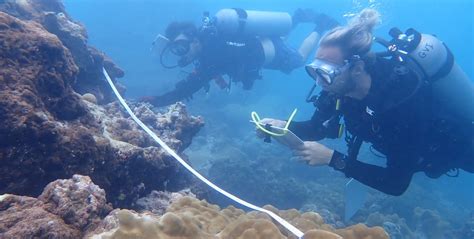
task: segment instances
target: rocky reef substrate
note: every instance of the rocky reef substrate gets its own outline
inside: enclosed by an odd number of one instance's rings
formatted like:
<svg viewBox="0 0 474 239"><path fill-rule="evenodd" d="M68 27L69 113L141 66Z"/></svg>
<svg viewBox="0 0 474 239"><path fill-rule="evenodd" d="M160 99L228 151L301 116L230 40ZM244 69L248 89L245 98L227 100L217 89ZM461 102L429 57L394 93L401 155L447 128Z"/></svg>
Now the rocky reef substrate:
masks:
<svg viewBox="0 0 474 239"><path fill-rule="evenodd" d="M124 73L104 55L86 44L87 36L83 27L69 18L60 1L47 0L21 1L0 1L0 177L0 194L9 193L36 197L47 183L60 178L68 178L77 173L90 176L95 182L107 191L109 200L115 205L129 205L152 190L179 190L193 183L187 173L150 138L122 110L118 102L107 103L111 92L101 73L104 66L115 79ZM135 103L132 107L136 114L158 135L176 151L181 153L191 142L192 138L204 124L202 118L189 116L184 105L178 103L166 109L153 109L147 105Z"/></svg>
<svg viewBox="0 0 474 239"><path fill-rule="evenodd" d="M25 23L34 24L41 29L40 32L46 32L50 35L54 35L64 48L65 47L71 53L70 56L74 61L76 67L74 77L68 80L73 89L80 94L90 93L94 94L100 104L110 102L115 99L112 92L106 82L101 80L103 66L108 71L112 78L120 78L124 76L124 71L117 66L112 60L103 53L87 43L88 37L86 29L82 24L72 19L65 10L61 0L5 0L0 2L0 11L18 19ZM3 25L2 30L6 30L7 25Z"/></svg>

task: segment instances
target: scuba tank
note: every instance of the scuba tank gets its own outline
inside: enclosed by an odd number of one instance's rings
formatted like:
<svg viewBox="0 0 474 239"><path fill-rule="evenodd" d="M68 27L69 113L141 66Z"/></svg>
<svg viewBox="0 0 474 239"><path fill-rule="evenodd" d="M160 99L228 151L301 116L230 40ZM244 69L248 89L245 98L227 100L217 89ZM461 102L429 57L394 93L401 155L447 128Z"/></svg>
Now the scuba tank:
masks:
<svg viewBox="0 0 474 239"><path fill-rule="evenodd" d="M273 39L267 38L261 38L263 37L259 38L263 51L264 55L264 59L263 66L267 66L271 64L273 61L275 57L276 53L275 45L272 40Z"/></svg>
<svg viewBox="0 0 474 239"><path fill-rule="evenodd" d="M292 17L287 12L275 12L257 11L245 10L237 8L231 9L223 9L217 12L214 18L214 23L218 31L223 34L234 35L250 35L264 37L275 37L287 35L292 28Z"/></svg>
<svg viewBox="0 0 474 239"><path fill-rule="evenodd" d="M417 74L422 81L431 86L434 99L444 110L457 117L463 118L474 123L474 84L454 60L454 56L446 45L435 36L427 34L422 34L413 29L409 29L404 33L397 28L392 28L389 33L393 39L389 42L376 37L376 41L387 47L388 51L382 54L393 56L400 62L403 63Z"/></svg>
<svg viewBox="0 0 474 239"><path fill-rule="evenodd" d="M270 65L274 60L276 52L275 45L272 39L274 37L279 37L287 35L291 30L293 25L291 15L285 12L279 12L257 11L245 10L237 8L231 9L222 9L217 12L212 20L208 24L204 23L203 25L212 25L216 31L223 35L230 36L255 36L259 38L264 54L264 60L263 65L266 66Z"/></svg>

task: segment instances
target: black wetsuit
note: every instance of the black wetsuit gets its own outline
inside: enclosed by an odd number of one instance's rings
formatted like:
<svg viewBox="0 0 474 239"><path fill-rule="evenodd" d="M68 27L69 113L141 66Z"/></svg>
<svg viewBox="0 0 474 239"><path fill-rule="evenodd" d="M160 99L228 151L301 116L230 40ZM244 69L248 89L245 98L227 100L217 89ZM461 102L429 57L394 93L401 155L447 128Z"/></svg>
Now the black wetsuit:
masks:
<svg viewBox="0 0 474 239"><path fill-rule="evenodd" d="M311 120L304 122L295 122L289 127L293 132L304 140L318 140L329 137L337 137L338 116L343 118L347 129L348 155L344 156L337 151L335 155L342 156L345 161L345 167L338 168L331 159L330 165L344 174L380 191L393 195L401 195L407 188L414 173L422 171L430 177L437 178L451 170L460 168L470 172L474 172L474 157L473 122L459 117L453 117L439 105L432 94L429 84L421 84L417 91L417 78L410 72L403 74L394 73L394 62L381 58L367 69L372 79L372 84L368 95L362 101L346 97L342 98L340 111L335 109L336 97L326 92L322 92L315 104L317 109ZM358 151L363 141L371 143L373 148L385 155L387 159L386 168L365 163L357 160Z"/></svg>
<svg viewBox="0 0 474 239"><path fill-rule="evenodd" d="M203 88L208 90L210 81L214 79L218 79L225 74L234 82L241 82L244 89L251 89L255 80L261 78L260 71L264 66L265 58L264 50L260 41L257 37L252 36L248 37L232 38L226 37L219 35L206 35L200 37L203 48L195 67L194 71L183 80L179 81L176 85L175 89L163 95L155 97L152 102L155 106L161 106L168 105L180 100L191 98L193 94ZM305 63L297 51L286 45L279 37L272 38L275 49L275 56L273 61L264 68L281 70L286 73L288 73Z"/></svg>

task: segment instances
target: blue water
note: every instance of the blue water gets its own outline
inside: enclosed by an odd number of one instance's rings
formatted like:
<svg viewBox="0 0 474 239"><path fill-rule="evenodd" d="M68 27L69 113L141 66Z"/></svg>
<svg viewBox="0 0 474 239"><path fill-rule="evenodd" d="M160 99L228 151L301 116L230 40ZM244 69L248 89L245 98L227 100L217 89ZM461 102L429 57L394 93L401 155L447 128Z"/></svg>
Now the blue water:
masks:
<svg viewBox="0 0 474 239"><path fill-rule="evenodd" d="M404 29L411 27L425 33L435 34L447 44L454 54L458 63L473 80L474 63L472 55L474 51L474 12L472 0L439 0L435 1L421 0L380 0L376 1L326 0L313 1L307 0L280 1L276 0L202 0L198 1L186 0L81 0L65 0L67 11L75 19L83 23L88 30L90 43L110 56L127 73L121 81L127 88L126 96L131 99L147 95L157 95L171 89L183 74L178 70L164 70L150 53L151 43L156 35L163 32L169 22L176 20L191 20L199 23L203 11L215 12L221 8L236 7L247 9L285 11L292 13L297 8L311 8L334 17L342 23L346 22L345 14L357 12L363 8L372 5L382 13L382 23L376 30L376 35L386 37L389 29L395 26ZM204 115L206 121L206 125L187 152L192 162L204 170L206 163L226 159L215 150L208 149L217 141L223 144L236 143L232 146L238 150L245 150L243 161L261 154L261 150L273 150L281 156L277 160L284 160L290 153L275 147L270 147L253 138L253 128L248 122L252 110L258 111L262 116L286 119L294 108L299 108L296 120L304 120L309 118L314 110L313 106L304 102L307 93L313 82L301 68L288 75L273 71L263 71L264 79L257 82L252 90L247 92L235 86L229 95L214 86L207 96L202 92L195 94L195 99L188 104L189 110L192 114ZM454 205L465 210L454 218L448 219L461 223L474 209L474 176L461 172L460 178L443 177L435 180L429 179L421 174L416 176L413 183L427 188L430 193L425 195L410 195L412 186L406 194L394 202L401 204L417 202L411 198L423 197L423 205L414 205L446 212ZM287 160L292 169L286 172L294 177L311 181L318 170ZM312 26L299 26L289 37L289 43L296 48L311 30ZM330 141L330 145L341 148L344 144ZM243 140L248 141L238 145Z"/></svg>

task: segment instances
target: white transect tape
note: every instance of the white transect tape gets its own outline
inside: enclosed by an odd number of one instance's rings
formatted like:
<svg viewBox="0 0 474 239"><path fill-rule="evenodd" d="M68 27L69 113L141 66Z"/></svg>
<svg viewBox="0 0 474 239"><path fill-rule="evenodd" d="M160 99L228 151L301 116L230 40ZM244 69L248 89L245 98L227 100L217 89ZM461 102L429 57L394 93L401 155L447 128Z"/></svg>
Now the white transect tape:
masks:
<svg viewBox="0 0 474 239"><path fill-rule="evenodd" d="M136 123L149 135L168 153L172 156L182 165L195 176L203 182L215 190L224 195L230 199L242 205L254 210L262 212L267 214L299 238L303 237L304 233L295 227L285 220L274 213L270 211L254 205L241 199L226 191L220 188L216 185L207 179L194 169L185 161L172 149L167 145L137 117L127 104L118 91L115 86L104 67L103 69L103 73L114 92L120 102Z"/></svg>

